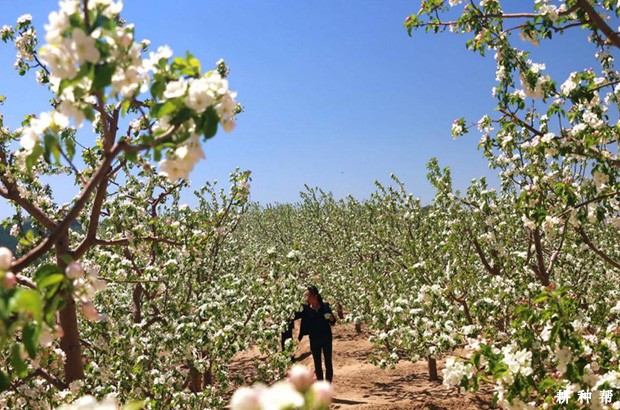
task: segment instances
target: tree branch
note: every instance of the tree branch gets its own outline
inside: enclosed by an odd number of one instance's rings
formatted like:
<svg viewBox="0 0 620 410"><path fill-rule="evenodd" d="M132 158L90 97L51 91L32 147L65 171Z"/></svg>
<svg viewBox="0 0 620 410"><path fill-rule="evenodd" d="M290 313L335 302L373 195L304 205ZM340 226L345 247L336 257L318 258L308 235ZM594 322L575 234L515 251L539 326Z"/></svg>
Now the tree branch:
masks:
<svg viewBox="0 0 620 410"><path fill-rule="evenodd" d="M592 243L590 239L585 232L583 228L576 228L577 231L580 235L584 242L594 253L600 257L606 262L617 269L620 269L620 263L616 261L602 251Z"/></svg>
<svg viewBox="0 0 620 410"><path fill-rule="evenodd" d="M532 232L533 237L534 241L535 250L536 264L533 269L535 273L541 281L544 286L548 286L550 284L548 274L545 269L543 250L540 233L540 232L537 226Z"/></svg>
<svg viewBox="0 0 620 410"><path fill-rule="evenodd" d="M125 144L119 143L111 150L110 154L106 155L100 167L95 173L87 185L84 187L72 209L66 215L59 225L56 226L48 237L43 240L26 254L13 263L11 271L17 273L24 269L31 263L51 249L54 244L65 234L75 219L77 218L89 199L90 195L107 175L108 169L116 156L125 149Z"/></svg>
<svg viewBox="0 0 620 410"><path fill-rule="evenodd" d="M620 38L616 32L608 25L607 25L603 19L594 8L587 0L577 0L576 4L588 15L589 22L601 31L606 35L611 44L620 49Z"/></svg>
<svg viewBox="0 0 620 410"><path fill-rule="evenodd" d="M490 265L479 243L476 238L471 235L471 231L467 231L468 236L468 240L472 243L483 265L488 272L493 275L498 276L502 275L498 267Z"/></svg>

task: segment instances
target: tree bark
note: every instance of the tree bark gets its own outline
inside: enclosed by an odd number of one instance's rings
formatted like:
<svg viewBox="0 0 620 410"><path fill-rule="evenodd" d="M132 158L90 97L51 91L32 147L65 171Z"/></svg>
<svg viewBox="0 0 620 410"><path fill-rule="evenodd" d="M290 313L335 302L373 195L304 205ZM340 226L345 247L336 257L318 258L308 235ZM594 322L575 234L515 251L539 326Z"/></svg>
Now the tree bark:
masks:
<svg viewBox="0 0 620 410"><path fill-rule="evenodd" d="M190 366L190 370L189 375L190 380L189 387L191 392L196 393L201 392L202 390L202 374L196 369L192 366Z"/></svg>
<svg viewBox="0 0 620 410"><path fill-rule="evenodd" d="M213 383L213 379L212 368L211 365L205 373L203 373L203 382L202 384L203 390L212 385Z"/></svg>
<svg viewBox="0 0 620 410"><path fill-rule="evenodd" d="M133 320L136 324L142 322L142 312L141 305L143 292L143 288L139 282L134 288L132 296L133 304L134 304L133 309Z"/></svg>
<svg viewBox="0 0 620 410"><path fill-rule="evenodd" d="M436 359L430 356L428 356L428 364L429 380L432 381L437 381L439 380L438 376Z"/></svg>
<svg viewBox="0 0 620 410"><path fill-rule="evenodd" d="M60 324L63 330L63 335L60 342L60 346L65 355L64 371L65 375L66 383L69 384L74 381L85 377L78 327L75 301L69 296L66 300L66 305L63 309L59 311Z"/></svg>
<svg viewBox="0 0 620 410"><path fill-rule="evenodd" d="M59 312L59 318L60 324L63 330L63 335L60 342L60 346L65 355L64 372L67 385L76 380L85 378L83 361L79 336L79 331L77 319L76 304L71 295L68 295L65 300L66 304ZM67 235L56 244L56 254L57 264L63 272L67 266L62 256L68 254L69 249Z"/></svg>
<svg viewBox="0 0 620 410"><path fill-rule="evenodd" d="M339 303L337 303L336 307L337 315L340 320L343 320L344 318L344 313L342 305Z"/></svg>

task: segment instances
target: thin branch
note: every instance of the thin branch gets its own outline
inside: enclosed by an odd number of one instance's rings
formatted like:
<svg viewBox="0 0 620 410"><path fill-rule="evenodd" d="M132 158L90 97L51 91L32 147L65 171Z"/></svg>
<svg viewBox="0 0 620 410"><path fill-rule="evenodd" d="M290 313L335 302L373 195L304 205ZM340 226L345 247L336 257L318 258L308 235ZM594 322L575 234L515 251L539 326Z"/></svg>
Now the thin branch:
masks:
<svg viewBox="0 0 620 410"><path fill-rule="evenodd" d="M600 257L606 262L617 269L620 269L620 263L616 261L609 256L598 248L597 246L593 244L583 228L577 228L577 231L580 235L584 242L594 253Z"/></svg>
<svg viewBox="0 0 620 410"><path fill-rule="evenodd" d="M557 259L561 252L565 239L567 235L567 231L568 219L564 223L562 235L559 246L558 247L552 254L547 268L547 272L551 275Z"/></svg>
<svg viewBox="0 0 620 410"><path fill-rule="evenodd" d="M536 227L532 232L533 237L534 241L535 250L536 264L533 269L535 273L539 278L544 286L549 286L549 281L548 274L545 269L544 257L543 252L543 248L539 229Z"/></svg>
<svg viewBox="0 0 620 410"><path fill-rule="evenodd" d="M581 207L589 205L591 203L603 200L604 199L611 198L620 195L620 191L617 191L596 197L580 203L571 208L564 211L560 214L556 216L561 217L565 215L575 209L581 208Z"/></svg>
<svg viewBox="0 0 620 410"><path fill-rule="evenodd" d="M87 203L91 194L107 174L108 168L118 154L124 150L125 144L119 143L114 147L109 155L105 156L104 160L87 185L84 187L72 209L66 215L62 221L52 230L51 234L14 263L11 269L14 273L18 273L29 265L35 260L50 250L55 243L65 234L73 222L78 216Z"/></svg>
<svg viewBox="0 0 620 410"><path fill-rule="evenodd" d="M9 180L4 173L0 176L0 180L5 186L7 190L0 190L0 196L13 201L31 215L39 223L49 230L56 228L56 223L45 214L42 210L22 196L19 190L17 183ZM0 148L0 164L1 164L8 168L9 166L4 148Z"/></svg>
<svg viewBox="0 0 620 410"><path fill-rule="evenodd" d="M486 257L479 243L475 237L473 237L471 232L467 231L468 240L472 243L475 248L476 252L481 260L482 264L489 273L496 276L502 276L499 268L495 266L491 266Z"/></svg>

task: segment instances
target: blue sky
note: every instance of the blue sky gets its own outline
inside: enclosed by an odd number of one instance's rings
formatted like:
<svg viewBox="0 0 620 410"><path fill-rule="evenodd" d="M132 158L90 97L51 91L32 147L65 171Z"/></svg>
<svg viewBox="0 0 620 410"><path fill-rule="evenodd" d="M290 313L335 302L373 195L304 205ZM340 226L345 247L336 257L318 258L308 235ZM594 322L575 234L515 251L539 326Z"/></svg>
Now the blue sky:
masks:
<svg viewBox="0 0 620 410"><path fill-rule="evenodd" d="M425 177L428 158L438 157L442 165L451 167L456 187L464 190L472 178L492 174L477 147L479 136L475 132L455 142L450 135L451 121L462 116L475 121L495 107L490 88L494 85L495 65L491 54L484 58L465 49L466 37L451 34L433 35L420 32L409 38L402 25L406 16L419 8L419 1L373 0L308 1L256 0L137 1L125 1L123 16L129 23L135 23L137 39L150 38L153 49L167 43L178 56L189 50L203 62L203 68L212 67L219 58L225 58L231 70L229 80L245 109L233 134L220 133L203 145L207 157L191 174L192 187L197 189L204 181L217 179L227 184L228 175L236 166L253 171L252 199L264 203L297 201L304 184L320 187L340 197L350 194L362 199L374 190L373 180L388 182L390 173L395 173L415 195L428 202L434 194ZM38 113L46 109L46 96L30 77L20 79L11 68L15 55L13 46L0 44L0 93L10 98L1 109L7 125L17 127L24 113ZM582 33L534 49L535 61L546 62L550 73L559 73L560 84L570 71L589 65L592 53ZM19 15L30 12L41 36L48 15L55 7L55 1L3 1L0 24L13 24ZM74 197L77 189L59 196ZM0 202L0 215L7 206Z"/></svg>

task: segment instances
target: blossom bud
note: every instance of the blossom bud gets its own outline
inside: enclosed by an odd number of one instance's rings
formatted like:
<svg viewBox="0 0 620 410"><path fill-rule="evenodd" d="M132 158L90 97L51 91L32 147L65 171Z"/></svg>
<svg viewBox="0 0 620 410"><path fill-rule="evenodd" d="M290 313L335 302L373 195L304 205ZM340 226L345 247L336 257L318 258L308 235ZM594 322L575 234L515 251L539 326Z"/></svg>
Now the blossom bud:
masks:
<svg viewBox="0 0 620 410"><path fill-rule="evenodd" d="M13 256L11 250L5 247L0 247L0 270L1 270L5 271L10 269L12 264L13 258Z"/></svg>
<svg viewBox="0 0 620 410"><path fill-rule="evenodd" d="M17 279L15 274L11 272L6 272L3 279L3 286L8 289L9 289L13 288L16 284L17 283Z"/></svg>
<svg viewBox="0 0 620 410"><path fill-rule="evenodd" d="M332 388L330 383L326 381L318 381L312 385L311 390L313 394L315 402L318 406L327 406L331 403L332 397Z"/></svg>
<svg viewBox="0 0 620 410"><path fill-rule="evenodd" d="M65 272L66 276L71 279L76 279L80 278L84 276L84 271L80 264L76 262L72 262L66 267Z"/></svg>
<svg viewBox="0 0 620 410"><path fill-rule="evenodd" d="M313 375L307 367L300 365L295 365L290 369L289 373L288 378L291 384L300 392L304 393L312 386L313 380Z"/></svg>
<svg viewBox="0 0 620 410"><path fill-rule="evenodd" d="M227 120L222 120L221 125L225 132L231 132L234 130L235 126L235 121L231 119L225 119Z"/></svg>
<svg viewBox="0 0 620 410"><path fill-rule="evenodd" d="M98 311L96 309L92 303L93 302L85 302L83 303L82 304L82 312L88 321L94 321L98 319L99 315Z"/></svg>
<svg viewBox="0 0 620 410"><path fill-rule="evenodd" d="M44 327L41 332L39 340L39 342L42 347L48 347L52 345L53 339L52 333L50 331L47 327Z"/></svg>
<svg viewBox="0 0 620 410"><path fill-rule="evenodd" d="M236 390L231 399L230 406L231 410L260 410L260 399L258 391L254 389L247 387L242 387Z"/></svg>

